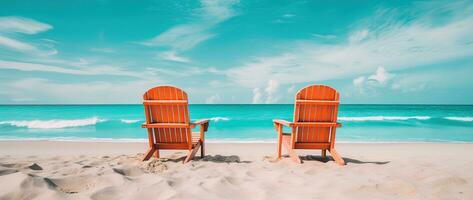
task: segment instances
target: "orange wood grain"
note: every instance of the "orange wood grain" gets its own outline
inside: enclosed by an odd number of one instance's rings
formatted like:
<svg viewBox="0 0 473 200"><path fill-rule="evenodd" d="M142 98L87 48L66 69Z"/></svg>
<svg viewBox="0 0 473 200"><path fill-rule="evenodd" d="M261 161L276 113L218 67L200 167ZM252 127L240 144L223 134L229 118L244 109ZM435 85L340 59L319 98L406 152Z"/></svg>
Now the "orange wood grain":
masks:
<svg viewBox="0 0 473 200"><path fill-rule="evenodd" d="M336 132L337 127L341 127L341 123L337 123L337 119L339 103L339 93L334 89L328 86L322 85L311 85L299 90L295 96L293 123L287 123L280 120L274 120L275 127L282 126L287 126L291 128L291 139L288 151L294 153L293 149L318 149L322 150L322 156L325 156L327 150L330 152L336 152L334 148ZM344 163L341 157L337 152L331 155L336 161L338 163ZM278 145L281 145L278 139Z"/></svg>
<svg viewBox="0 0 473 200"><path fill-rule="evenodd" d="M146 160L150 158L149 154L153 154L153 150L159 158L159 150L169 150L178 149L187 150L194 153L187 154L191 156L185 159L186 162L192 158L199 148L201 148L201 155L204 156L204 132L207 131L209 124L209 120L200 120L198 124L194 123L190 123L187 94L182 90L176 87L170 86L158 86L148 90L143 96L143 104L145 108L146 123L141 126L148 130L148 136L149 148L143 159ZM197 125L201 125L199 139L196 144L192 138L191 131Z"/></svg>

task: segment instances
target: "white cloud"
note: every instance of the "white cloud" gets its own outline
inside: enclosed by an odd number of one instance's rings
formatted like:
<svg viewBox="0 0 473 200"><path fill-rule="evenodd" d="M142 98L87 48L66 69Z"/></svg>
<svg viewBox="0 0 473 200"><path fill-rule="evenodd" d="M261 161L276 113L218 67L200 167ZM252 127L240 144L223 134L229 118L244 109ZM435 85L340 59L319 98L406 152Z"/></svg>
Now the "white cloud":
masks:
<svg viewBox="0 0 473 200"><path fill-rule="evenodd" d="M426 82L421 82L417 80L408 79L406 78L407 79L402 79L398 82L392 84L391 89L401 91L405 93L412 92L416 92L421 91L427 88L427 81L423 80ZM416 83L415 85L412 83Z"/></svg>
<svg viewBox="0 0 473 200"><path fill-rule="evenodd" d="M217 94L215 94L211 96L206 99L205 102L207 104L213 104L218 103L221 99L219 95Z"/></svg>
<svg viewBox="0 0 473 200"><path fill-rule="evenodd" d="M178 51L182 51L190 49L202 42L213 37L215 34L208 32L209 25L205 24L204 25L200 24L188 24L184 25L179 25L170 29L148 41L142 43L149 46L160 46L169 47L173 50Z"/></svg>
<svg viewBox="0 0 473 200"><path fill-rule="evenodd" d="M325 35L321 34L312 34L312 36L314 36L316 38L324 39L329 40L337 38L337 36L329 34Z"/></svg>
<svg viewBox="0 0 473 200"><path fill-rule="evenodd" d="M277 93L279 89L279 84L277 81L273 80L269 80L266 89L265 87L266 97L267 95L265 103L269 104L277 102L279 98L277 97Z"/></svg>
<svg viewBox="0 0 473 200"><path fill-rule="evenodd" d="M162 74L169 75L176 77L184 77L198 75L209 74L215 74L219 75L224 74L226 73L213 67L199 67L191 66L193 67L189 67L175 68L169 69L157 67L151 67L145 68L150 72L158 73Z"/></svg>
<svg viewBox="0 0 473 200"><path fill-rule="evenodd" d="M253 90L253 94L252 103L255 104L259 104L263 102L262 100L262 96L261 92L259 88L254 88Z"/></svg>
<svg viewBox="0 0 473 200"><path fill-rule="evenodd" d="M272 21L274 23L289 23L293 20L290 20L296 16L297 15L288 13L286 14L285 14L280 17L279 18Z"/></svg>
<svg viewBox="0 0 473 200"><path fill-rule="evenodd" d="M10 100L13 101L20 99L25 99L34 100L34 103L88 103L92 102L97 103L138 103L146 89L151 87L158 83L154 80L121 81L118 84L115 82L96 81L77 83L67 83L55 82L47 79L37 78L25 78L13 82L5 83L0 83L5 90L11 90L15 91ZM3 102L7 100L2 99Z"/></svg>
<svg viewBox="0 0 473 200"><path fill-rule="evenodd" d="M385 71L384 67L378 67L375 74L372 75L368 77L368 80L372 80L377 82L382 85L384 85L390 78L391 80L392 75Z"/></svg>
<svg viewBox="0 0 473 200"><path fill-rule="evenodd" d="M361 76L356 78L353 80L353 85L357 87L362 87L366 79L365 76Z"/></svg>
<svg viewBox="0 0 473 200"><path fill-rule="evenodd" d="M419 16L408 22L387 20L384 25L365 20L353 30L363 30L351 36L353 42L349 41L350 36L343 42L335 44L321 44L314 41L298 41L286 51L274 56L258 57L228 71L227 76L236 83L243 86L252 88L265 86L267 80L278 80L280 84L291 84L349 78L356 77L376 70L378 66L385 66L394 71L473 56L473 42L471 38L473 34L473 12L459 6L447 8L454 14L442 23L432 24L431 15ZM375 16L376 20L384 16ZM393 15L389 12L384 15Z"/></svg>
<svg viewBox="0 0 473 200"><path fill-rule="evenodd" d="M359 31L357 31L353 33L349 36L349 41L350 43L354 43L359 42L367 38L369 33L369 30L365 29Z"/></svg>
<svg viewBox="0 0 473 200"><path fill-rule="evenodd" d="M15 51L35 53L41 55L52 55L57 54L57 50L53 48L52 42L46 39L43 39L37 42L34 45L18 39L15 37L18 33L31 35L46 31L53 28L51 25L36 21L32 19L25 18L19 17L0 17L0 46L2 46Z"/></svg>
<svg viewBox="0 0 473 200"><path fill-rule="evenodd" d="M214 37L216 34L211 31L212 28L218 24L232 17L236 14L231 8L236 1L201 0L202 8L198 10L195 14L198 18L194 22L175 26L149 40L141 43L148 46L158 46L170 48L175 55L181 51L185 51L191 49L202 42Z"/></svg>
<svg viewBox="0 0 473 200"><path fill-rule="evenodd" d="M176 53L176 51L166 51L158 54L158 56L162 59L175 62L179 62L186 63L190 62L190 59L186 58L187 57L178 56Z"/></svg>
<svg viewBox="0 0 473 200"><path fill-rule="evenodd" d="M21 71L34 71L49 72L65 74L82 75L112 75L123 76L142 77L144 74L144 72L142 73L130 71L125 70L121 68L107 65L87 66L82 67L68 68L58 66L42 64L35 63L21 62L0 60L0 69L11 69Z"/></svg>
<svg viewBox="0 0 473 200"><path fill-rule="evenodd" d="M389 89L391 89L386 87L390 85L393 89L395 83L391 83L391 79L395 76L394 75L387 72L384 67L378 67L375 73L371 75L367 78L364 76L360 76L356 78L352 81L354 88L355 86L355 91L356 91L361 94L372 93L376 92L376 88Z"/></svg>
<svg viewBox="0 0 473 200"><path fill-rule="evenodd" d="M236 14L234 10L230 8L239 1L235 0L222 1L216 0L201 0L201 3L203 8L203 12L204 14L203 19L210 21L214 21L214 23L218 23L228 19L229 18L235 16Z"/></svg>
<svg viewBox="0 0 473 200"><path fill-rule="evenodd" d="M33 46L27 43L22 42L17 40L0 35L0 45L17 50L22 51L29 51L36 50L36 47Z"/></svg>
<svg viewBox="0 0 473 200"><path fill-rule="evenodd" d="M15 32L27 34L35 34L46 31L53 28L52 27L51 25L36 21L36 20L25 18L8 16L10 17L0 17L0 33L4 33L6 32L8 33Z"/></svg>
<svg viewBox="0 0 473 200"><path fill-rule="evenodd" d="M290 93L294 93L295 91L295 87L297 86L293 85L292 86L288 88L287 92Z"/></svg>
<svg viewBox="0 0 473 200"><path fill-rule="evenodd" d="M254 88L253 90L253 94L252 103L255 104L265 103L268 104L277 103L279 99L279 97L277 94L279 90L280 86L278 82L274 80L268 80L267 85L262 92L260 88Z"/></svg>

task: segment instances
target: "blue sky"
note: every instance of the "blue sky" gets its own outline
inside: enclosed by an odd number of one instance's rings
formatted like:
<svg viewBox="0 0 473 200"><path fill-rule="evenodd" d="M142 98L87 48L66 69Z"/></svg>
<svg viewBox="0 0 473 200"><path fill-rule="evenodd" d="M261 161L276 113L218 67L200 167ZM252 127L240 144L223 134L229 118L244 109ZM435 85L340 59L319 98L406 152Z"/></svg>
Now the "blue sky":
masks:
<svg viewBox="0 0 473 200"><path fill-rule="evenodd" d="M473 1L249 1L110 1L104 0L88 1L0 1L0 104L69 103L139 103L143 92L148 88L163 84L179 86L188 92L192 103L292 103L296 91L303 86L316 83L329 85L339 90L343 103L405 103L428 104L473 104Z"/></svg>

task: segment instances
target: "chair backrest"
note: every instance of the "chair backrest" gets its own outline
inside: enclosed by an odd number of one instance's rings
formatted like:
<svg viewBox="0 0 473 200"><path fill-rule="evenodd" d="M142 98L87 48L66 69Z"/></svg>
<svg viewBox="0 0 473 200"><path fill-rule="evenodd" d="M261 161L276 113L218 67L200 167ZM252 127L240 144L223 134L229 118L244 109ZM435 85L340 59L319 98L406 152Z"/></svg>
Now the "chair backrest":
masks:
<svg viewBox="0 0 473 200"><path fill-rule="evenodd" d="M330 87L322 85L313 85L301 89L296 95L294 113L294 123L313 122L327 122L336 123L337 119L339 100L339 93L334 89ZM325 126L312 127L296 126L294 131L296 132L295 143L326 143L330 142L330 133L337 127L329 127Z"/></svg>
<svg viewBox="0 0 473 200"><path fill-rule="evenodd" d="M143 96L143 103L145 107L146 120L148 124L157 123L175 124L184 125L189 125L190 121L189 117L188 102L187 94L181 89L171 86L160 86L149 89ZM157 143L184 143L188 144L192 141L190 128L153 128L154 142Z"/></svg>

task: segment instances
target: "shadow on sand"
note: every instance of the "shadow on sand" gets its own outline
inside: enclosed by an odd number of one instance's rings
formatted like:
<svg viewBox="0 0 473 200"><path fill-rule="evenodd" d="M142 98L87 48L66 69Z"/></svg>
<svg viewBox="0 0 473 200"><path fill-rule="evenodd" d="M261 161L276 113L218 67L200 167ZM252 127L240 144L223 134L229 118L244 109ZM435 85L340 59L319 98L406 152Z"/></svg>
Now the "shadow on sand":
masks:
<svg viewBox="0 0 473 200"><path fill-rule="evenodd" d="M222 163L251 163L251 161L241 161L239 156L235 155L226 156L220 155L211 156L213 155L208 155L203 158L197 157L197 160L209 162Z"/></svg>
<svg viewBox="0 0 473 200"><path fill-rule="evenodd" d="M226 156L222 155L207 155L202 158L200 156L196 156L192 159L195 161L211 162L220 163L251 163L251 161L242 161L239 156L235 155ZM185 158L185 155L184 157L174 158L160 158L160 161L165 162L183 162Z"/></svg>
<svg viewBox="0 0 473 200"><path fill-rule="evenodd" d="M358 164L371 164L382 165L390 163L390 161L363 161L355 159L344 157L343 158L346 164L351 164L349 163ZM333 158L330 156L325 157L325 158L321 156L308 155L306 156L300 156L300 159L303 161L317 161L321 162L326 163L330 161L333 161Z"/></svg>

